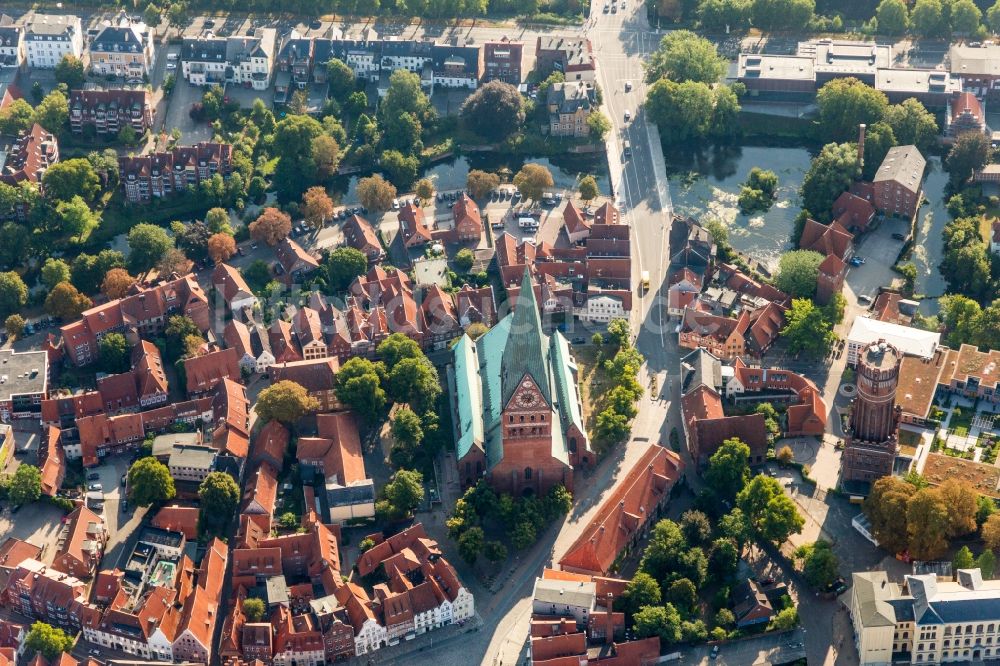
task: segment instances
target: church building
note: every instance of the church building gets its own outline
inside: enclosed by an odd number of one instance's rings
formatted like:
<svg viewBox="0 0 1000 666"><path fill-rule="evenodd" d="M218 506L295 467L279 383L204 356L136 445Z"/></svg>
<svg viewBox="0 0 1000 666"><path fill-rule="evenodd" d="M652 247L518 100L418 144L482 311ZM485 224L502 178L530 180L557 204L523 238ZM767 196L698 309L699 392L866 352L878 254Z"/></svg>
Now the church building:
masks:
<svg viewBox="0 0 1000 666"><path fill-rule="evenodd" d="M572 491L574 470L592 464L595 457L586 435L577 380L577 367L566 338L556 331L550 336L543 332L536 296L530 276L526 270L514 311L476 341L464 334L454 347L451 373L454 414L456 419L458 472L463 486L472 485L484 477L495 490L516 495L544 494L559 483Z"/></svg>

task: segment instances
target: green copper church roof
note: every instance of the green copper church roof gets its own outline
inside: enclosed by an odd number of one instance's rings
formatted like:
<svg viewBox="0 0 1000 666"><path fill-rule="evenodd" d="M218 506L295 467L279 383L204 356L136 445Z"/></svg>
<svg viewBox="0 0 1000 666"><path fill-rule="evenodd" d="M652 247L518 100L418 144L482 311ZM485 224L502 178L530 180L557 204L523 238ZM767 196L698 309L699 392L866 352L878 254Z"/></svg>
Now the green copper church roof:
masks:
<svg viewBox="0 0 1000 666"><path fill-rule="evenodd" d="M544 398L550 405L553 403L550 379L548 375L548 348L549 340L542 330L541 319L530 274L526 268L515 308L511 318L506 346L503 352L500 370L501 386L501 404L506 405L526 374L531 376L539 388Z"/></svg>

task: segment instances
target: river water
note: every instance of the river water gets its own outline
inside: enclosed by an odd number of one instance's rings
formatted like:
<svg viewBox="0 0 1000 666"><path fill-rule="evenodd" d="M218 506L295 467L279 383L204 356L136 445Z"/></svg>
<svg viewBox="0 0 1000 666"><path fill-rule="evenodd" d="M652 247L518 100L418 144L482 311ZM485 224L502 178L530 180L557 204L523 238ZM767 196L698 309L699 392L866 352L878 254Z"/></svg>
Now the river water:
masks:
<svg viewBox="0 0 1000 666"><path fill-rule="evenodd" d="M668 148L665 156L671 196L676 212L704 221L714 217L726 225L732 247L774 270L781 253L790 249L789 240L795 219L801 208L798 192L813 155L805 148L749 146L707 147L696 152L683 148ZM777 174L779 181L776 202L769 211L746 216L740 213L737 201L741 186L754 166L772 170Z"/></svg>

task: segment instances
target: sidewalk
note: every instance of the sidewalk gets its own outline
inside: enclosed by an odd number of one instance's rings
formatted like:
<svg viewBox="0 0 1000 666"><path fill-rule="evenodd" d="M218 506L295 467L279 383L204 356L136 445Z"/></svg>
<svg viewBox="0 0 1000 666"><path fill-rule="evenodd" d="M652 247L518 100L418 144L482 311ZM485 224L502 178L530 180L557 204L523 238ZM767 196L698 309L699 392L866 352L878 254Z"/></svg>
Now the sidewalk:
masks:
<svg viewBox="0 0 1000 666"><path fill-rule="evenodd" d="M485 624L478 611L473 618L461 624L453 624L437 629L429 631L408 641L401 639L398 645L384 647L372 653L353 658L350 663L355 664L374 664L415 663L409 658L434 646L456 641L461 638L464 634L479 631Z"/></svg>

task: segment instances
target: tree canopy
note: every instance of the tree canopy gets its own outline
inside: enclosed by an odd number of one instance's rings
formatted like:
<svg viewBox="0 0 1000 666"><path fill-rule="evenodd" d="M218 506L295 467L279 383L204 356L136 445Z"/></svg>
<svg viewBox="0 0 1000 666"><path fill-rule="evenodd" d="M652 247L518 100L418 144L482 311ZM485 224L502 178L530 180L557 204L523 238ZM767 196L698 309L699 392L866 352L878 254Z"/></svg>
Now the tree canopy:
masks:
<svg viewBox="0 0 1000 666"><path fill-rule="evenodd" d="M525 119L523 97L513 85L495 79L481 86L463 102L460 111L460 118L469 129L483 137L495 141L502 140L519 130Z"/></svg>
<svg viewBox="0 0 1000 666"><path fill-rule="evenodd" d="M174 241L163 228L152 224L141 223L132 227L128 234L129 254L128 258L129 268L135 273L142 273L151 269L174 247Z"/></svg>
<svg viewBox="0 0 1000 666"><path fill-rule="evenodd" d="M779 261L779 266L775 284L777 288L789 294L794 298L810 298L815 294L819 270L819 266L825 258L822 254L809 250L795 250L790 252L783 253Z"/></svg>
<svg viewBox="0 0 1000 666"><path fill-rule="evenodd" d="M172 499L176 494L174 480L167 466L152 457L145 457L138 460L129 468L127 480L128 495L130 500L137 506L148 506L156 502L162 502Z"/></svg>
<svg viewBox="0 0 1000 666"><path fill-rule="evenodd" d="M859 124L863 123L871 125L882 120L888 107L888 101L885 94L852 77L832 79L822 86L817 94L821 136L837 141L851 140L857 137Z"/></svg>
<svg viewBox="0 0 1000 666"><path fill-rule="evenodd" d="M59 659L60 655L71 650L75 642L75 637L62 629L54 627L44 622L35 621L25 637L25 647L29 650L40 654L47 660L51 662Z"/></svg>
<svg viewBox="0 0 1000 666"><path fill-rule="evenodd" d="M277 420L287 424L293 424L306 414L319 408L319 402L314 398L310 396L304 387L297 383L289 380L282 380L275 383L261 391L254 408L260 418L266 421Z"/></svg>
<svg viewBox="0 0 1000 666"><path fill-rule="evenodd" d="M818 221L829 222L832 216L831 208L836 198L845 191L858 175L860 170L855 143L831 143L824 146L819 154L812 162L800 189L803 207Z"/></svg>
<svg viewBox="0 0 1000 666"><path fill-rule="evenodd" d="M718 82L726 72L728 64L718 53L714 44L707 39L687 30L676 30L669 33L662 38L658 47L645 63L647 82L652 83L664 77L678 82L689 81L711 84Z"/></svg>
<svg viewBox="0 0 1000 666"><path fill-rule="evenodd" d="M41 477L39 468L30 464L20 464L10 479L8 490L8 496L12 504L19 506L33 502L39 499L41 492Z"/></svg>

